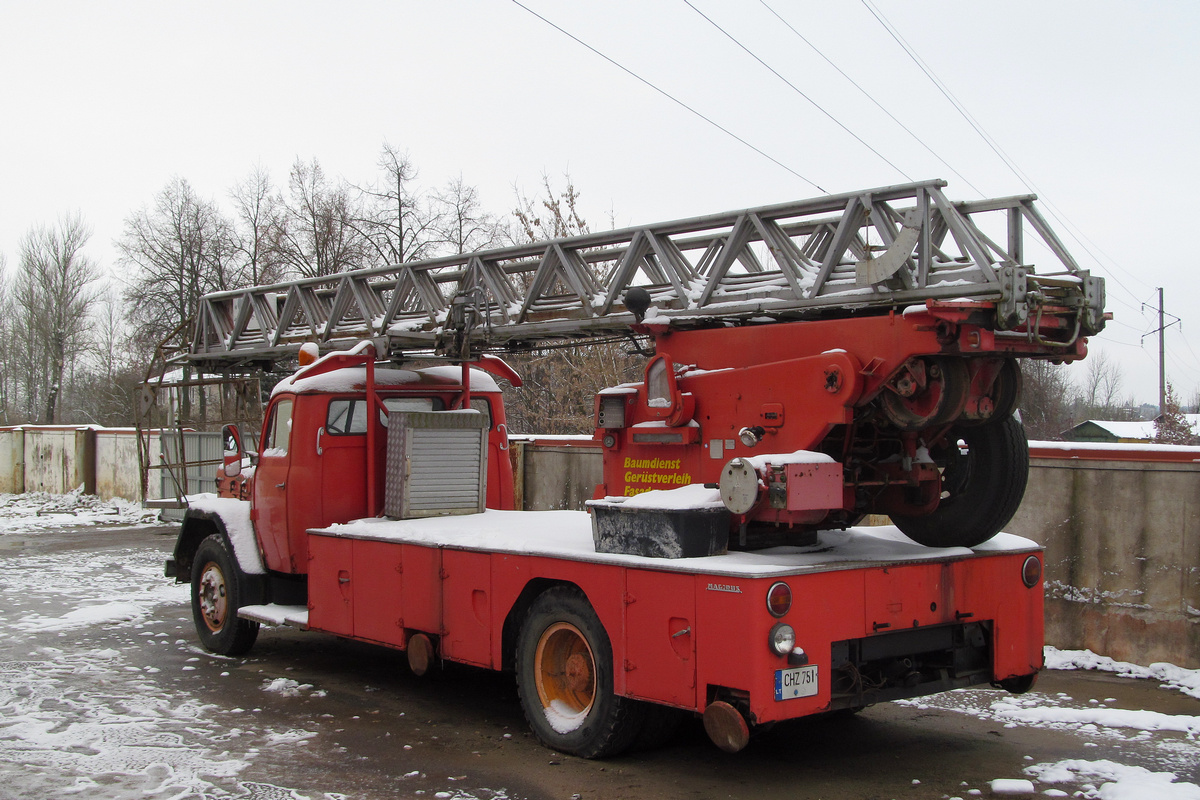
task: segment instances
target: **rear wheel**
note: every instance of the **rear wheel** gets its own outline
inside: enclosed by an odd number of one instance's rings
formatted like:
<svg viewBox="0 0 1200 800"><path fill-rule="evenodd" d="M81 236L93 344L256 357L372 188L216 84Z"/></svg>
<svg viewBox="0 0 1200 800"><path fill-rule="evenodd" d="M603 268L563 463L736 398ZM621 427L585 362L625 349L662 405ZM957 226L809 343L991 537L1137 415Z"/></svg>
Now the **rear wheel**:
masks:
<svg viewBox="0 0 1200 800"><path fill-rule="evenodd" d="M517 679L520 698L527 721L540 740L554 749L588 758L599 758L614 755L628 748L638 736L645 711L642 703L615 695L613 688L612 648L604 628L584 595L576 588L563 586L549 589L535 600L528 613L517 643Z"/></svg>
<svg viewBox="0 0 1200 800"><path fill-rule="evenodd" d="M942 495L937 508L929 514L912 516L892 515L893 522L909 537L923 545L937 547L973 547L991 538L1009 522L1019 506L1026 487L1029 466L1027 441L1021 424L1015 417L1009 416L982 425L956 426L944 437L943 444L930 452L941 471Z"/></svg>
<svg viewBox="0 0 1200 800"><path fill-rule="evenodd" d="M203 540L196 552L192 565L191 595L194 623L202 644L210 651L225 655L239 655L248 651L257 639L259 623L237 618L237 613L243 602L238 570L224 539L215 533Z"/></svg>

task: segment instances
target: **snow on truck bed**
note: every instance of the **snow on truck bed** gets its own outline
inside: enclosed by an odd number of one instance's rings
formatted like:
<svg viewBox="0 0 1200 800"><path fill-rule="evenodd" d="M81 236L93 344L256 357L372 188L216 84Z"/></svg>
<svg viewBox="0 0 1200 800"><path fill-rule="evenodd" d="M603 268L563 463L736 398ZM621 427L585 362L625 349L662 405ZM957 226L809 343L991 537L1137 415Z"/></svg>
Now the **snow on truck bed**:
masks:
<svg viewBox="0 0 1200 800"><path fill-rule="evenodd" d="M803 547L776 547L755 551L742 551L707 557L671 559L595 552L590 514L583 511L499 511L488 509L484 513L404 520L369 518L310 531L318 535L500 553L549 557L660 570L746 577L767 577L798 572L815 572L873 566L884 563L936 561L1039 549L1037 542L1005 532L974 548L930 548L913 542L893 526L868 527L821 531L817 544Z"/></svg>

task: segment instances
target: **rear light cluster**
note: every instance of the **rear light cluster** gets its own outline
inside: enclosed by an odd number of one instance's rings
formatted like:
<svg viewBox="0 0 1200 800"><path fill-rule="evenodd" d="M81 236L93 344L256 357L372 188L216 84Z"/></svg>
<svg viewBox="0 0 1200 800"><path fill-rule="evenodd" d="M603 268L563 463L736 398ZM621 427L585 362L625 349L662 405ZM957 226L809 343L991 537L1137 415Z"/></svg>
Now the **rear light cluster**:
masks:
<svg viewBox="0 0 1200 800"><path fill-rule="evenodd" d="M766 598L767 609L771 615L780 619L790 611L793 600L792 591L787 583L780 581L774 583L769 587ZM780 656L785 656L791 653L795 647L796 641L795 631L791 625L781 622L776 624L770 629L768 645L771 651Z"/></svg>

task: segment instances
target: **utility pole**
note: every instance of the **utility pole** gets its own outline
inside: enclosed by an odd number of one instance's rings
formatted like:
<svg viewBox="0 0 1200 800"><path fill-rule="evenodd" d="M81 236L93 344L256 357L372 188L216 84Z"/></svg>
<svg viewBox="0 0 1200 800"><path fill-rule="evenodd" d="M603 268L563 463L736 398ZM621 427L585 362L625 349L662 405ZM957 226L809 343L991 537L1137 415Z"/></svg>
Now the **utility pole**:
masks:
<svg viewBox="0 0 1200 800"><path fill-rule="evenodd" d="M1163 299L1163 288L1158 286L1158 302L1159 324L1158 330L1159 342L1159 415L1165 414L1166 387L1165 376L1165 335Z"/></svg>
<svg viewBox="0 0 1200 800"><path fill-rule="evenodd" d="M1166 313L1164 309L1163 288L1157 287L1158 304L1157 308L1159 324L1157 330L1142 335L1143 344L1146 337L1157 332L1159 347L1159 415L1165 413L1166 401L1165 354L1165 331L1167 327L1180 323L1181 319L1172 315L1173 319L1168 325L1165 321ZM1146 309L1146 304L1142 303L1142 309Z"/></svg>

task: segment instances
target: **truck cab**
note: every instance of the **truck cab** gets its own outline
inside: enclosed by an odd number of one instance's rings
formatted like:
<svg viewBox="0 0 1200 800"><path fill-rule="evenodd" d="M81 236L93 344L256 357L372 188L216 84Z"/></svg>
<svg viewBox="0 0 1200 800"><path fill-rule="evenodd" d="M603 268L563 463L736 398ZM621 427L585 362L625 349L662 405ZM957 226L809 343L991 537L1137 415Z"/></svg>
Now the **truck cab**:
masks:
<svg viewBox="0 0 1200 800"><path fill-rule="evenodd" d="M399 411L442 412L467 408L484 416L486 432L486 508L502 510L514 509L513 469L508 453L508 431L502 394L496 375L520 386L520 378L499 359L480 360L483 369L437 366L415 369L375 367L373 348L332 354L301 369L275 386L266 409L257 454L245 451L238 429L227 429L225 459L217 502L192 499L172 558L167 562L167 575L185 581L192 572L201 543L215 533L232 548L227 569L239 571L238 580L246 595L238 602L305 602L309 559L307 530L382 514L385 476L384 468L389 415ZM236 522L245 511L249 516L240 524Z"/></svg>
<svg viewBox="0 0 1200 800"><path fill-rule="evenodd" d="M389 413L399 411L444 411L461 408L463 388L457 367L436 367L420 370L374 369L374 380L381 408L376 411L376 421L384 435L376 437L373 444L368 443L369 402L360 368L347 367L315 377L284 381L275 389L264 417L262 443L250 490L253 518L261 543L266 569L295 576L306 572L308 559L306 530L378 515L381 509L377 501L372 508L368 483L373 481L376 499L383 497L385 444ZM501 390L491 375L481 370L471 371L469 408L483 415L487 421L487 508L513 509L513 471L508 456L507 428ZM376 469L367 470L372 460Z"/></svg>

